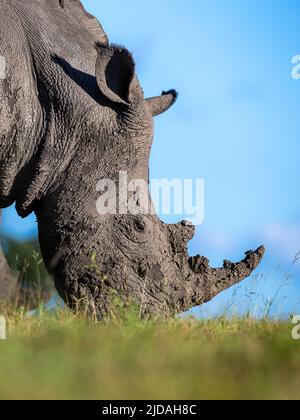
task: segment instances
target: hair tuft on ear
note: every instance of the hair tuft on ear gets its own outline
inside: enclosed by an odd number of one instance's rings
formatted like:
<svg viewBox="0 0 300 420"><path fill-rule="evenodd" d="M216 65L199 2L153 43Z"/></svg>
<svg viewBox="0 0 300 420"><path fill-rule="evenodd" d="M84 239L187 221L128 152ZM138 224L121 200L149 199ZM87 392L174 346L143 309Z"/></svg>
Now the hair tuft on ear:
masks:
<svg viewBox="0 0 300 420"><path fill-rule="evenodd" d="M173 96L173 99L175 103L179 96L178 90L177 92L175 89L172 89L168 91L164 91L162 92L162 96L171 95Z"/></svg>
<svg viewBox="0 0 300 420"><path fill-rule="evenodd" d="M165 112L172 107L175 103L179 95L177 91L173 89L168 91L163 91L161 96L150 98L146 100L147 103L150 108L153 117L157 116Z"/></svg>

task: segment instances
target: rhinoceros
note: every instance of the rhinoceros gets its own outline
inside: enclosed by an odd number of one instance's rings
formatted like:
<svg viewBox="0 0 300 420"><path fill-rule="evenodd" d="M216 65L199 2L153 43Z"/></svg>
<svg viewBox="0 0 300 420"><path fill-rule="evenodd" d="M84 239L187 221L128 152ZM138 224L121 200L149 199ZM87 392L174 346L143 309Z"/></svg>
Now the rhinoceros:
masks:
<svg viewBox="0 0 300 420"><path fill-rule="evenodd" d="M146 99L136 74L134 58L126 48L110 44L107 36L97 19L89 14L78 0L0 0L0 55L5 63L5 75L0 82L0 208L5 208L15 203L18 214L24 218L34 211L37 218L41 250L47 269L53 275L57 292L72 309L82 301L99 320L108 314L113 295L131 299L139 305L141 315L169 317L209 301L221 292L248 277L261 261L264 253L263 247L247 252L245 258L239 263L224 262L223 268L211 268L207 259L200 256L188 257L188 244L195 232L194 226L184 221L173 225L163 223L154 212L112 213L100 214L96 205L99 195L96 185L102 179L117 181L121 171L126 173L129 181L137 179L149 182L149 157L153 140L154 118L169 109L176 102L177 94L175 90L166 91L159 96ZM1 298L10 299L15 293L18 285L1 254ZM138 206L138 193L131 196Z"/></svg>

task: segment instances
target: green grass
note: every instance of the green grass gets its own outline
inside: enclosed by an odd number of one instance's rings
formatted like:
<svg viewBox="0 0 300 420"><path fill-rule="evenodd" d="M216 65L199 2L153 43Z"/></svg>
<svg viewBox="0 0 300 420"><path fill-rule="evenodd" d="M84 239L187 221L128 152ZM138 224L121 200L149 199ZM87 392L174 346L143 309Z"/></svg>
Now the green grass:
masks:
<svg viewBox="0 0 300 420"><path fill-rule="evenodd" d="M293 326L290 322L276 322L270 320L271 313L280 314L284 299L284 289L291 283L291 276L288 272L275 288L276 283L272 277L258 276L252 279L247 287L234 289L232 298L224 312L224 318L212 321L198 321L194 319L179 319L167 321L141 321L138 316L140 309L133 306L128 309L116 295L109 320L101 322L87 320L84 315L75 314L65 309L50 313L40 303L36 316L28 317L25 308L18 310L0 306L0 314L6 317L8 328L8 339L0 342L0 399L201 399L300 399L300 341L293 341L291 334ZM18 259L25 280L30 279L30 283L37 287L37 302L42 296L40 286L45 287L45 276L39 255L36 251L31 258L29 254ZM261 296L260 290L266 290L261 284L272 284L269 297ZM233 314L239 314L240 308L244 308L245 318L233 318ZM252 321L249 316L254 313L264 321Z"/></svg>
<svg viewBox="0 0 300 420"><path fill-rule="evenodd" d="M201 322L194 320L140 321L133 310L109 321L98 323L87 320L66 310L60 310L50 315L41 310L38 316L27 318L22 311L4 310L8 325L8 339L0 342L0 399L200 399L298 399L300 395L300 343L291 339L292 326L288 323L262 322L247 320L221 320Z"/></svg>

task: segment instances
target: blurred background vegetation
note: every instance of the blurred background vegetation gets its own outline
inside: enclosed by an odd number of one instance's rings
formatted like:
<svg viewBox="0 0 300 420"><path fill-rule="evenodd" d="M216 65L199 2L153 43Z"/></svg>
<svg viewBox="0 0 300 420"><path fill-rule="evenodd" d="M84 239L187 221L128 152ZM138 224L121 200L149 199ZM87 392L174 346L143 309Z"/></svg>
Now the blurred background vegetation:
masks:
<svg viewBox="0 0 300 420"><path fill-rule="evenodd" d="M21 281L24 286L30 288L44 290L53 290L53 283L44 265L38 241L36 239L32 239L24 241L19 241L6 236L2 236L1 241L5 255L10 266L13 270L19 272L21 277Z"/></svg>

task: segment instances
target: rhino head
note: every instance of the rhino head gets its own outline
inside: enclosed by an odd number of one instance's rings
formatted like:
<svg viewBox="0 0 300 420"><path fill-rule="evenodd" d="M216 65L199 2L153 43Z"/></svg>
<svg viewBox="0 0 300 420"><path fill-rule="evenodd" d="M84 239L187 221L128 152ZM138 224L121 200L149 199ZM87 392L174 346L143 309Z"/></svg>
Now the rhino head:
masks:
<svg viewBox="0 0 300 420"><path fill-rule="evenodd" d="M84 301L99 319L109 311L112 293L116 291L122 296L134 298L140 305L142 315L155 314L166 316L184 311L208 301L219 293L249 276L263 258L264 247L247 253L245 259L236 265L226 261L221 269L211 269L205 257L189 257L187 247L194 234L194 226L184 221L174 225L167 225L158 218L153 210L150 194L146 192L151 211L144 211L138 190L132 190L129 199L137 212L120 212L119 204L114 211L103 213L97 207L99 196L99 181L110 180L116 187L116 197L120 199L121 189L119 173L126 173L128 182L139 180L149 183L149 158L153 139L154 117L166 111L175 103L177 95L173 89L157 97L146 99L137 77L133 56L124 48L110 44L100 24L90 15L85 12L80 2L76 0L53 1L36 0L29 5L13 0L7 10L23 23L26 44L22 48L27 66L22 77L31 80L33 90L28 97L31 109L35 109L34 121L35 131L27 148L31 152L30 157L19 166L14 177L8 177L2 192L3 206L15 201L19 214L24 217L34 210L37 215L41 248L47 268L54 276L57 290L70 307ZM17 143L24 150L25 136L17 130ZM1 160L7 164L9 157L2 156ZM18 86L24 96L28 90ZM20 106L21 100L18 96L16 106ZM24 126L24 114L20 114ZM14 162L19 151L17 147Z"/></svg>

